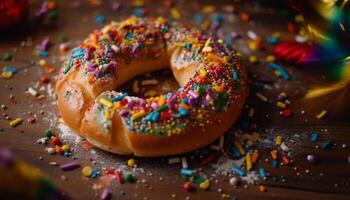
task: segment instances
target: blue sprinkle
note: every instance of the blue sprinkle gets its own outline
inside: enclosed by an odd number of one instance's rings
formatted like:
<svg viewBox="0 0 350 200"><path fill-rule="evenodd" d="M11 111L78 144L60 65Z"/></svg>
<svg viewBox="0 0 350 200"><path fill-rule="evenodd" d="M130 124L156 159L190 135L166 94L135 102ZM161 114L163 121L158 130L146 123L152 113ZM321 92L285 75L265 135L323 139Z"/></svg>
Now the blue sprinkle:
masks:
<svg viewBox="0 0 350 200"><path fill-rule="evenodd" d="M158 111L154 111L156 112L153 112L151 120L154 122L158 121L158 120L160 116L160 112Z"/></svg>
<svg viewBox="0 0 350 200"><path fill-rule="evenodd" d="M73 51L72 57L74 58L78 58L82 57L85 53L85 50L83 49L77 49Z"/></svg>
<svg viewBox="0 0 350 200"><path fill-rule="evenodd" d="M194 20L197 25L200 25L203 21L203 16L198 14L194 16Z"/></svg>
<svg viewBox="0 0 350 200"><path fill-rule="evenodd" d="M98 171L95 169L93 169L93 170L90 176L92 177L90 178L96 178L98 174Z"/></svg>
<svg viewBox="0 0 350 200"><path fill-rule="evenodd" d="M183 168L182 170L181 168L181 175L184 176L192 176L193 174L193 170L189 169L187 169Z"/></svg>
<svg viewBox="0 0 350 200"><path fill-rule="evenodd" d="M260 178L265 178L266 176L266 170L264 168L260 168L259 170L259 174Z"/></svg>
<svg viewBox="0 0 350 200"><path fill-rule="evenodd" d="M143 10L140 8L135 8L134 10L134 14L138 17L142 17L144 14Z"/></svg>
<svg viewBox="0 0 350 200"><path fill-rule="evenodd" d="M332 141L328 139L323 143L321 144L321 148L324 149L328 149L332 147L333 145Z"/></svg>
<svg viewBox="0 0 350 200"><path fill-rule="evenodd" d="M239 151L236 147L232 147L231 149L231 153L233 157L234 158L238 159L239 157L240 159L241 155Z"/></svg>
<svg viewBox="0 0 350 200"><path fill-rule="evenodd" d="M123 100L127 95L128 97L128 93L123 93L122 95L112 98L111 101L112 103Z"/></svg>
<svg viewBox="0 0 350 200"><path fill-rule="evenodd" d="M231 70L231 73L234 80L237 80L238 79L238 75L236 71L235 70Z"/></svg>
<svg viewBox="0 0 350 200"><path fill-rule="evenodd" d="M48 53L45 51L40 51L39 54L40 57L43 58L48 56Z"/></svg>
<svg viewBox="0 0 350 200"><path fill-rule="evenodd" d="M245 174L244 168L243 170L241 167L235 166L237 167L232 168L232 171L236 174L240 176L244 176Z"/></svg>
<svg viewBox="0 0 350 200"><path fill-rule="evenodd" d="M185 45L186 50L190 50L191 48L191 44L187 41L186 40Z"/></svg>
<svg viewBox="0 0 350 200"><path fill-rule="evenodd" d="M217 13L214 13L212 16L212 20L218 22L216 23L220 24L224 21L224 17L221 15Z"/></svg>
<svg viewBox="0 0 350 200"><path fill-rule="evenodd" d="M286 71L281 66L271 62L271 63L268 64L269 67L275 70L279 71L284 79L289 80L290 78L290 77Z"/></svg>
<svg viewBox="0 0 350 200"><path fill-rule="evenodd" d="M14 74L17 72L16 68L12 67L6 67L2 70L5 72L10 72Z"/></svg>
<svg viewBox="0 0 350 200"><path fill-rule="evenodd" d="M184 108L180 107L179 110L181 117L185 117L189 114L188 110L187 110Z"/></svg>
<svg viewBox="0 0 350 200"><path fill-rule="evenodd" d="M312 132L310 137L310 141L315 142L318 140L318 134L316 132Z"/></svg>
<svg viewBox="0 0 350 200"><path fill-rule="evenodd" d="M239 199L235 196L233 196L231 200L237 200Z"/></svg>
<svg viewBox="0 0 350 200"><path fill-rule="evenodd" d="M103 24L105 21L105 17L101 15L97 16L96 15L95 22L98 24Z"/></svg>
<svg viewBox="0 0 350 200"><path fill-rule="evenodd" d="M276 37L270 37L269 39L268 37L267 43L271 45L276 45L279 41L280 40Z"/></svg>
<svg viewBox="0 0 350 200"><path fill-rule="evenodd" d="M130 32L129 32L125 35L125 39L130 40L135 36Z"/></svg>
<svg viewBox="0 0 350 200"><path fill-rule="evenodd" d="M273 169L278 168L279 164L279 161L277 160L272 160L272 168L275 168Z"/></svg>
<svg viewBox="0 0 350 200"><path fill-rule="evenodd" d="M228 38L227 36L225 41L226 47L232 47L232 46L234 42L234 38L232 36L228 36Z"/></svg>

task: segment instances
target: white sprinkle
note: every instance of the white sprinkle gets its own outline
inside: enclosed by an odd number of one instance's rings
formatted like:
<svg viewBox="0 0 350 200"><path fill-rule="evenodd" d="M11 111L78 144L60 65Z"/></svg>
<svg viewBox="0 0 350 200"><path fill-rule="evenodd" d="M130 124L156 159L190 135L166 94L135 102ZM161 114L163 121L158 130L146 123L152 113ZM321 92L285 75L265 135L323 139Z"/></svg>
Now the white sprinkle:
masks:
<svg viewBox="0 0 350 200"><path fill-rule="evenodd" d="M155 85L158 84L158 81L154 79L150 79L148 80L143 80L141 83L142 87L143 86Z"/></svg>
<svg viewBox="0 0 350 200"><path fill-rule="evenodd" d="M172 157L174 158L169 158L168 161L169 164L175 164L180 162L180 158L178 157Z"/></svg>
<svg viewBox="0 0 350 200"><path fill-rule="evenodd" d="M308 41L308 40L307 36L296 35L295 37L295 41L299 43L304 43Z"/></svg>
<svg viewBox="0 0 350 200"><path fill-rule="evenodd" d="M120 48L115 45L113 45L111 46L112 50L116 53L119 53L120 52Z"/></svg>
<svg viewBox="0 0 350 200"><path fill-rule="evenodd" d="M209 147L213 150L215 150L219 151L220 149L221 148L217 145L212 145Z"/></svg>
<svg viewBox="0 0 350 200"><path fill-rule="evenodd" d="M283 141L280 146L280 147L284 152L288 152L289 150L289 149Z"/></svg>
<svg viewBox="0 0 350 200"><path fill-rule="evenodd" d="M38 144L46 144L48 142L48 138L47 137L44 137L39 139L37 141Z"/></svg>
<svg viewBox="0 0 350 200"><path fill-rule="evenodd" d="M250 38L248 39L255 40L258 38L258 37L256 33L251 30L250 30L248 31L247 32L247 36Z"/></svg>
<svg viewBox="0 0 350 200"><path fill-rule="evenodd" d="M184 157L181 158L182 166L182 167L186 169L187 167L188 169L188 163L186 158Z"/></svg>
<svg viewBox="0 0 350 200"><path fill-rule="evenodd" d="M31 87L30 87L28 88L27 89L27 93L28 93L33 96L36 97L38 94L38 92Z"/></svg>
<svg viewBox="0 0 350 200"><path fill-rule="evenodd" d="M261 94L262 93L257 92L256 95L261 101L266 102L268 101L268 98Z"/></svg>
<svg viewBox="0 0 350 200"><path fill-rule="evenodd" d="M51 155L55 154L55 149L50 147L51 148L47 148L47 150L48 154L52 154Z"/></svg>
<svg viewBox="0 0 350 200"><path fill-rule="evenodd" d="M236 177L232 177L231 179L230 177L229 183L234 186L235 186L239 183L239 179Z"/></svg>

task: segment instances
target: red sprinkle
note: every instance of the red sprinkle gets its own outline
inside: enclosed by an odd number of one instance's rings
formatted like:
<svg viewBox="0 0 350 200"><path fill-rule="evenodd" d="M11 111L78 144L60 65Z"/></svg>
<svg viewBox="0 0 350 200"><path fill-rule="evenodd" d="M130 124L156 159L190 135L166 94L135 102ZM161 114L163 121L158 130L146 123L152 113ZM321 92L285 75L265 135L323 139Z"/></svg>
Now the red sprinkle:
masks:
<svg viewBox="0 0 350 200"><path fill-rule="evenodd" d="M194 190L194 188L191 182L186 182L183 186L183 187L186 192L190 192Z"/></svg>
<svg viewBox="0 0 350 200"><path fill-rule="evenodd" d="M116 178L119 183L123 183L124 182L122 172L121 172L117 170L116 169L115 174Z"/></svg>
<svg viewBox="0 0 350 200"><path fill-rule="evenodd" d="M52 137L51 140L52 144L55 145L59 145L61 143L59 138L57 137Z"/></svg>
<svg viewBox="0 0 350 200"><path fill-rule="evenodd" d="M41 76L39 80L40 80L41 83L46 84L44 83L49 83L50 81L50 79L46 76Z"/></svg>

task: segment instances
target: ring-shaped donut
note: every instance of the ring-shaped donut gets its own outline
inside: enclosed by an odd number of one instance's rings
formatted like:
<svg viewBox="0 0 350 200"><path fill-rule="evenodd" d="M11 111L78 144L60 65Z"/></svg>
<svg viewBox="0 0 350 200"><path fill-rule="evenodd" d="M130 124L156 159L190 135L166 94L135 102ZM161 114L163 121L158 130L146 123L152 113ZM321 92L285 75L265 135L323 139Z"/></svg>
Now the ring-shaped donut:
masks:
<svg viewBox="0 0 350 200"><path fill-rule="evenodd" d="M142 18L132 17L120 22L113 22L101 29L93 32L84 40L80 46L74 49L59 73L55 90L57 94L59 111L66 124L76 132L94 145L104 150L119 154L131 154L148 157L170 155L184 153L205 146L224 134L233 124L240 114L248 94L247 75L245 70L240 61L238 53L226 47L223 42L203 34L198 30L176 23L171 24L162 18ZM177 91L146 99L130 96L126 93L113 91L119 86L137 75L169 67L180 86Z"/></svg>

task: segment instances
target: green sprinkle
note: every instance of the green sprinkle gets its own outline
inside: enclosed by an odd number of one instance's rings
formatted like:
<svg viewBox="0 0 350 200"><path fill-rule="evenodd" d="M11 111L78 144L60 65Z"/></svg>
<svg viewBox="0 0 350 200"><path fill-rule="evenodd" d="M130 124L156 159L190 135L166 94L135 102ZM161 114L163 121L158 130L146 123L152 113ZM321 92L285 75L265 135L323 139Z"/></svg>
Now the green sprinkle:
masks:
<svg viewBox="0 0 350 200"><path fill-rule="evenodd" d="M12 55L9 53L4 53L2 57L3 62L4 61L8 61L12 59Z"/></svg>
<svg viewBox="0 0 350 200"><path fill-rule="evenodd" d="M64 42L68 41L68 39L63 33L59 35L59 38L60 42Z"/></svg>
<svg viewBox="0 0 350 200"><path fill-rule="evenodd" d="M134 178L132 174L131 173L128 173L124 174L124 180L127 182L134 182Z"/></svg>
<svg viewBox="0 0 350 200"><path fill-rule="evenodd" d="M48 14L48 19L52 21L56 20L58 17L57 11L53 10L54 11L50 11Z"/></svg>
<svg viewBox="0 0 350 200"><path fill-rule="evenodd" d="M45 129L44 133L45 131L45 135L47 138L51 138L53 135L52 131L49 127L48 129Z"/></svg>
<svg viewBox="0 0 350 200"><path fill-rule="evenodd" d="M228 99L228 98L227 94L219 94L215 103L215 106L216 110L220 111L226 104Z"/></svg>

